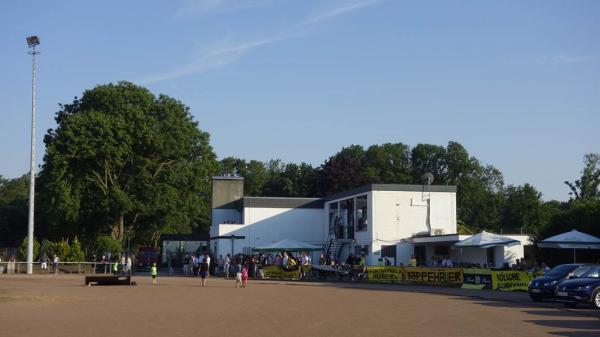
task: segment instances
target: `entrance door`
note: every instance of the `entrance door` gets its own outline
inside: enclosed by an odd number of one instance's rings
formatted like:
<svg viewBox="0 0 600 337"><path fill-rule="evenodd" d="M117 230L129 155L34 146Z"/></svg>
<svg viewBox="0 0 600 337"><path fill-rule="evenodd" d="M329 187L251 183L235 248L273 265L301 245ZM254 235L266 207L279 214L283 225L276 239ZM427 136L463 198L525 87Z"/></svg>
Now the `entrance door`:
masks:
<svg viewBox="0 0 600 337"><path fill-rule="evenodd" d="M381 248L381 256L384 262L386 262L386 257L392 267L396 265L396 246L394 245L382 245Z"/></svg>
<svg viewBox="0 0 600 337"><path fill-rule="evenodd" d="M414 254L417 261L417 265L420 266L422 266L426 265L426 247L421 245L418 245L414 246Z"/></svg>

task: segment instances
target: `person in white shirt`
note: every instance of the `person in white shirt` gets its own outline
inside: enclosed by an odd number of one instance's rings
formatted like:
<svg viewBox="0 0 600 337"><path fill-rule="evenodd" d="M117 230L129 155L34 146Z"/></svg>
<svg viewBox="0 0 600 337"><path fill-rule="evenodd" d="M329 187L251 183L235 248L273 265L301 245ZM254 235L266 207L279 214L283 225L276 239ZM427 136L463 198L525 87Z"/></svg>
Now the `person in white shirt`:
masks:
<svg viewBox="0 0 600 337"><path fill-rule="evenodd" d="M454 264L452 260L448 257L446 259L446 267L449 268L453 268L454 266Z"/></svg>
<svg viewBox="0 0 600 337"><path fill-rule="evenodd" d="M230 254L227 254L225 259L224 262L224 269L225 277L227 278L229 277L231 261Z"/></svg>
<svg viewBox="0 0 600 337"><path fill-rule="evenodd" d="M126 272L130 274L131 274L132 268L132 260L130 256L127 256L126 261Z"/></svg>
<svg viewBox="0 0 600 337"><path fill-rule="evenodd" d="M286 252L284 252L283 255L282 266L288 266L289 260L289 258Z"/></svg>
<svg viewBox="0 0 600 337"><path fill-rule="evenodd" d="M52 260L53 264L54 274L57 275L58 273L58 269L59 257L58 259L57 255L54 255Z"/></svg>
<svg viewBox="0 0 600 337"><path fill-rule="evenodd" d="M302 253L301 260L301 276L302 278L306 277L306 271L310 263L308 255L306 253Z"/></svg>

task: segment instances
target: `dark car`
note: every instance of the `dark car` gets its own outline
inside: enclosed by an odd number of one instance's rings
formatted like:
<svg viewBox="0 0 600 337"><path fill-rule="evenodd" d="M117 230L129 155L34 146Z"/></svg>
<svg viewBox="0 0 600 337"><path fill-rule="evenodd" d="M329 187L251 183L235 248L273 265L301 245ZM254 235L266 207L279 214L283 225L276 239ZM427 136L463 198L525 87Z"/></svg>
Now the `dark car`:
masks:
<svg viewBox="0 0 600 337"><path fill-rule="evenodd" d="M555 297L555 288L558 283L566 279L578 277L590 271L595 266L591 265L575 264L563 264L557 266L543 275L532 280L529 285L528 290L529 294L533 301L539 302L546 299Z"/></svg>
<svg viewBox="0 0 600 337"><path fill-rule="evenodd" d="M578 303L591 303L596 309L600 309L600 267L596 267L587 273L578 278L562 281L557 285L555 294L558 299L564 302L566 306L573 307Z"/></svg>

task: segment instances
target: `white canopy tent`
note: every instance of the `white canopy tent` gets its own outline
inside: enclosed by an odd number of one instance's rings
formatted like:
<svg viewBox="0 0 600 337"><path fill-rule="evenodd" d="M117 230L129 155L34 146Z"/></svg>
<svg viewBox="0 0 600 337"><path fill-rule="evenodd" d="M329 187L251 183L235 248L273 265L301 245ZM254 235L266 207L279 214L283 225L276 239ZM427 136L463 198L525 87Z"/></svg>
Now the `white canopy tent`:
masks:
<svg viewBox="0 0 600 337"><path fill-rule="evenodd" d="M461 262L463 258L463 249L477 249L483 251L487 250L487 249L499 246L508 247L518 245L522 245L520 241L512 238L503 236L488 232L482 230L482 232L460 241L454 244L453 246L460 249ZM495 264L500 262L496 262Z"/></svg>
<svg viewBox="0 0 600 337"><path fill-rule="evenodd" d="M538 245L539 248L550 248L569 249L573 249L573 261L576 262L576 249L600 249L600 239L591 235L574 230L554 236L541 241Z"/></svg>
<svg viewBox="0 0 600 337"><path fill-rule="evenodd" d="M323 247L305 242L298 241L293 239L284 239L266 246L253 248L256 251L271 252L292 251L290 252L311 251L316 251L323 250Z"/></svg>
<svg viewBox="0 0 600 337"><path fill-rule="evenodd" d="M480 233L472 236L466 239L460 241L454 244L455 247L460 248L480 248L485 249L497 246L508 246L508 247L521 244L520 240L517 240L485 231L483 231Z"/></svg>

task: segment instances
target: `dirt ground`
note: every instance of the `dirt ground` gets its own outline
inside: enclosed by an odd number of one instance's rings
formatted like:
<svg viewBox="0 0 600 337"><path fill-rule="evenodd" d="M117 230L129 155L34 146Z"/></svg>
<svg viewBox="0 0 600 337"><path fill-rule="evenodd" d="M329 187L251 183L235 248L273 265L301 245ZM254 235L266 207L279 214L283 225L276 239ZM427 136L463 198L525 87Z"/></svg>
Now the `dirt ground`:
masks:
<svg viewBox="0 0 600 337"><path fill-rule="evenodd" d="M159 277L159 284L153 286L149 277L133 277L138 286L83 286L83 276L50 276L2 275L0 279L0 337L77 336L249 336L344 336L482 336L486 337L503 336L558 336L585 337L600 336L600 317L593 309L566 310L556 304L537 306L525 301L519 303L461 296L457 289L456 294L425 293L422 287L390 286L250 281L249 288L235 290L233 281L214 278L210 279L206 288L200 287L200 280L180 277Z"/></svg>

